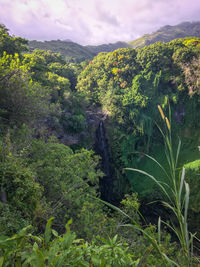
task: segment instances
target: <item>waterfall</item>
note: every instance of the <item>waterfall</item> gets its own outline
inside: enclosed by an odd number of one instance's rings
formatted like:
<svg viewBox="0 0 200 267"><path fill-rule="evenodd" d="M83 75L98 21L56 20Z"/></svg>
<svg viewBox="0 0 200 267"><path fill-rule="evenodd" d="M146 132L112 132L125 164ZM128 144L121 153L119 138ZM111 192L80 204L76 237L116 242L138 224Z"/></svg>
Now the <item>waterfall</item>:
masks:
<svg viewBox="0 0 200 267"><path fill-rule="evenodd" d="M104 121L100 121L99 125L96 131L96 140L95 149L98 155L99 154L101 157L101 168L105 175L100 181L100 184L101 198L106 201L111 202L112 202L113 194L113 181L112 174L110 166L110 160L108 143L106 138L104 125L103 122Z"/></svg>

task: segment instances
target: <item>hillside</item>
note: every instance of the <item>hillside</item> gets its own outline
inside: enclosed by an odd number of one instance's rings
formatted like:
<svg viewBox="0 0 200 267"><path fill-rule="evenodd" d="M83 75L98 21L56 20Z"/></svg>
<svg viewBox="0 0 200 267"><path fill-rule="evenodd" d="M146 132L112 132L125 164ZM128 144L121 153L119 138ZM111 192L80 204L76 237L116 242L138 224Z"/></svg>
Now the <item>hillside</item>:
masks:
<svg viewBox="0 0 200 267"><path fill-rule="evenodd" d="M60 53L64 58L65 60L70 61L80 62L89 59L91 59L99 53L102 52L110 52L115 50L119 48L123 48L128 47L128 44L124 42L118 42L111 44L104 44L97 46L83 46L79 44L69 41L54 40L50 41L44 41L44 42L33 40L35 41L29 41L29 46L32 52L35 49L45 50L49 50L56 53Z"/></svg>
<svg viewBox="0 0 200 267"><path fill-rule="evenodd" d="M128 47L109 52L100 53L91 60L80 63L66 62L61 55L43 50L25 51L27 40L10 35L5 25L0 25L0 266L27 266L88 267L109 266L113 267L146 266L164 266L191 267L200 265L200 235L199 231L200 213L200 181L199 177L200 171L200 115L200 38L196 37L176 39L168 43L160 42L141 48L135 49ZM85 56L98 53L98 49L110 49L109 45L100 47L84 47L71 43L71 54L75 48L86 52Z"/></svg>
<svg viewBox="0 0 200 267"><path fill-rule="evenodd" d="M175 39L189 37L194 37L192 36L200 37L200 22L184 22L174 26L167 25L154 32L151 34L146 34L140 38L137 39L132 41L128 42L129 45L134 48L143 47L147 45L149 45L159 41L168 42Z"/></svg>
<svg viewBox="0 0 200 267"><path fill-rule="evenodd" d="M140 38L129 42L119 42L94 46L89 45L85 46L75 43L70 40L62 40L64 41L59 40L45 41L44 42L40 41L29 41L29 45L31 52L35 49L45 50L49 50L56 53L60 53L64 58L66 60L72 62L81 62L85 60L89 60L101 52L111 52L117 49L122 48L130 47L134 48L143 47L154 43L158 41L169 42L172 40L179 38L191 37L192 36L200 37L200 22L184 22L174 26L167 25L154 32L151 34L146 34Z"/></svg>

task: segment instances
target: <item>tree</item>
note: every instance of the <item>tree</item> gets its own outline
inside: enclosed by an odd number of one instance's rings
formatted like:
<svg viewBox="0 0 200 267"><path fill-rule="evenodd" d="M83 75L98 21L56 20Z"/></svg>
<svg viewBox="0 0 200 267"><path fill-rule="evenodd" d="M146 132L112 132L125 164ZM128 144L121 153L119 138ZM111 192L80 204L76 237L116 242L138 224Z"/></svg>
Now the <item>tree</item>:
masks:
<svg viewBox="0 0 200 267"><path fill-rule="evenodd" d="M0 142L0 235L4 235L13 233L19 230L23 225L24 227L32 223L34 226L38 216L40 216L44 211L44 207L41 200L42 194L42 187L36 181L36 177L34 172L26 165L24 160L18 155L14 155L12 152L12 145L10 141L9 131L2 142Z"/></svg>
<svg viewBox="0 0 200 267"><path fill-rule="evenodd" d="M5 51L4 54L0 58L0 118L3 123L12 126L16 125L20 126L24 123L27 123L32 126L36 118L42 119L42 115L46 114L47 110L47 106L48 92L43 89L38 83L34 83L31 78L30 73L30 64L25 63L20 59L18 54L13 55L7 55Z"/></svg>
<svg viewBox="0 0 200 267"><path fill-rule="evenodd" d="M8 29L4 26L6 25L0 24L0 55L3 55L4 50L8 54L14 55L15 53L19 53L19 55L22 51L26 51L27 50L27 46L28 41L22 38L18 37L10 36L8 32Z"/></svg>
<svg viewBox="0 0 200 267"><path fill-rule="evenodd" d="M41 141L34 141L29 152L28 164L30 164L31 168L36 171L38 183L44 188L44 196L49 204L50 206L47 217L54 215L57 230L62 231L64 230L64 226L67 220L71 218L73 219L73 226L79 233L84 235L86 231L88 232L89 227L85 218L86 214L82 210L84 206L88 206L86 213L93 224L94 200L92 197L96 196L99 186L99 179L103 175L101 171L97 169L98 163L98 157L93 155L93 151L82 150L75 153L68 147L62 144L54 143L45 143ZM96 204L97 212L103 214L98 204ZM95 233L90 232L90 236ZM82 225L81 230L80 225Z"/></svg>

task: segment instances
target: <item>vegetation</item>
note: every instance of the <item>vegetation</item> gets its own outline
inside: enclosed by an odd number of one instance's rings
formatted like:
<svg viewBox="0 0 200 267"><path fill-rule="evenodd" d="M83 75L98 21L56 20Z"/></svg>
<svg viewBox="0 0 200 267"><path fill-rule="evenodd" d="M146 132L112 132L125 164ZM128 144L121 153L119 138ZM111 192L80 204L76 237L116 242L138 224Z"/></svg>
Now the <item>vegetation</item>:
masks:
<svg viewBox="0 0 200 267"><path fill-rule="evenodd" d="M159 41L168 42L169 42L175 39L189 37L193 36L200 37L199 35L200 23L198 22L184 22L174 26L167 25L154 32L151 34L146 34L140 38L129 42L128 43L131 47L135 48L144 47L144 46L152 44Z"/></svg>
<svg viewBox="0 0 200 267"><path fill-rule="evenodd" d="M128 47L128 44L124 42L119 42L111 44L105 44L97 46L83 46L79 44L67 40L67 41L56 40L40 42L35 40L33 41L29 41L29 47L32 52L35 49L45 50L49 50L55 53L60 53L65 60L69 62L77 62L79 63L85 60L90 60L99 53L104 51L106 52L110 52L115 50L119 48Z"/></svg>
<svg viewBox="0 0 200 267"><path fill-rule="evenodd" d="M136 50L128 48L124 49L119 49L111 53L100 53L81 73L78 77L77 89L81 92L84 92L88 100L92 104L101 105L102 109L109 114L109 119L107 123L109 143L115 170L115 175L122 179L127 178L133 190L138 192L141 199L147 197L159 198L154 184L147 180L143 181L140 174L127 173L126 176L118 174L118 170L128 166L132 167L136 167L148 172L157 173L158 176L163 176L159 169L143 157L143 153L150 153L161 161L165 166L162 147L162 142L155 124L159 119L155 110L155 106L160 105L165 110L167 106L167 98L170 101L172 113L173 140L177 140L177 133L183 142L183 153L180 159L180 167L189 160L187 154L189 151L191 161L199 159L199 152L197 148L199 132L199 117L194 110L199 109L198 78L198 67L192 72L193 82L190 83L192 89L189 89L187 66L193 67L193 62L199 59L199 38L192 38L189 43L183 39L175 40L168 44L159 42L153 45L140 49ZM195 127L195 132L193 136L190 134Z"/></svg>
<svg viewBox="0 0 200 267"><path fill-rule="evenodd" d="M107 53L100 53L89 62L76 63L65 61L60 54L42 50L27 51L27 41L21 38L10 36L5 26L1 24L0 29L0 266L165 266L198 266L199 262L199 177L199 139L200 123L198 114L199 106L199 75L200 41L198 37L174 40L169 43L159 42L141 49L123 48ZM95 132L100 121L103 121L109 146L111 174L114 182L112 204L101 201L102 177L106 178L101 170L102 160L94 151L96 139ZM148 206L153 215L150 220L144 218L148 215L143 211L144 204L154 201L155 207ZM164 114L170 104L170 115L167 119ZM99 52L99 48L89 47L94 54ZM160 134L157 125L164 124ZM180 143L177 134L182 141L183 149L180 149ZM162 116L158 117L157 104ZM156 211L161 213L153 219ZM160 206L161 200L165 207Z"/></svg>
<svg viewBox="0 0 200 267"><path fill-rule="evenodd" d="M181 176L177 177L177 167L181 145L181 141L179 141L176 153L174 153L172 144L171 133L171 122L164 114L162 108L158 106L160 113L165 125L164 130L160 128L159 129L164 139L165 148L166 160L168 164L168 169L165 169L158 161L151 157L147 155L146 156L156 163L163 172L167 177L169 183L163 183L156 178L150 174L140 170L131 168L128 170L135 171L141 173L145 175L151 179L157 184L167 200L162 202L164 206L165 206L171 210L177 221L176 226L174 221L171 226L168 222L162 221L160 216L158 222L158 243L160 243L161 233L161 223L167 225L173 232L177 237L181 246L182 251L183 255L183 262L189 267L193 262L196 262L193 252L193 240L195 236L188 231L188 216L189 198L190 192L188 183L185 182L185 168L182 169ZM170 264L170 261L166 255L160 255L164 256ZM171 112L169 108L169 113L171 117Z"/></svg>
<svg viewBox="0 0 200 267"><path fill-rule="evenodd" d="M199 32L200 26L200 22L184 22L174 26L167 25L154 32L151 34L147 34L135 40L128 42L119 42L94 46L83 46L79 44L73 42L69 40L58 40L46 41L42 42L34 40L28 42L29 49L32 51L36 49L43 50L49 50L55 53L60 53L65 60L72 62L79 62L86 60L90 60L100 52L111 52L117 49L130 47L133 48L141 48L149 45L159 41L165 42L169 42L175 39L189 37L193 36L200 37Z"/></svg>

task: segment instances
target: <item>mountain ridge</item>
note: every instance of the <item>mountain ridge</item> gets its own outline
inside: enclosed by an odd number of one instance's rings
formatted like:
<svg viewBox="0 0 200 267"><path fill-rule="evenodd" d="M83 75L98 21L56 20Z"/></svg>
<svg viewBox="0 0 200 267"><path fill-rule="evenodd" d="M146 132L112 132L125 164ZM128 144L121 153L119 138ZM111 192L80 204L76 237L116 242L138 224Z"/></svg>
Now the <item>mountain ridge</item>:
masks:
<svg viewBox="0 0 200 267"><path fill-rule="evenodd" d="M140 48L154 43L159 41L168 42L172 41L172 40L181 38L190 37L200 37L200 21L196 21L198 22L183 22L179 24L173 26L169 25L166 25L160 28L156 31L150 34L146 34L142 36L142 37L132 41L128 42L127 43L133 48Z"/></svg>
<svg viewBox="0 0 200 267"><path fill-rule="evenodd" d="M101 52L111 52L119 48L125 48L130 46L125 42L119 42L94 46L91 45L83 46L77 43L70 41L63 40L63 41L59 40L45 41L44 42L33 40L35 41L29 41L29 47L31 52L35 49L46 50L51 50L52 52L59 53L68 61L76 62L80 62L86 60L90 60L95 56Z"/></svg>
<svg viewBox="0 0 200 267"><path fill-rule="evenodd" d="M189 37L200 37L200 20L195 22L183 22L174 26L166 25L160 28L156 31L150 34L146 34L139 38L135 40L127 42L119 41L115 43L103 44L95 46L89 45L84 46L74 42L68 39L64 40L40 41L32 40L34 41L29 41L29 46L31 52L35 49L45 50L49 50L53 52L61 54L65 60L72 62L81 62L85 60L91 60L95 56L101 52L111 52L117 49L130 47L131 48L140 48L154 43L159 41L168 42L174 39Z"/></svg>

